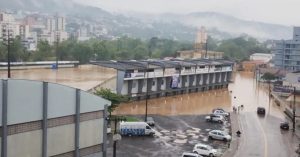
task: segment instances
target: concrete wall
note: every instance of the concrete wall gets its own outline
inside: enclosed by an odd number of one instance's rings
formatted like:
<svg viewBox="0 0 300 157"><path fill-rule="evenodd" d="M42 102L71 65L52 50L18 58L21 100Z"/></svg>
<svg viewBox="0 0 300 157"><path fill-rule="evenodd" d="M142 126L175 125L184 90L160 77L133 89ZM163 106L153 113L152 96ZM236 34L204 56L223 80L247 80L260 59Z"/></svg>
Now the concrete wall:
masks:
<svg viewBox="0 0 300 157"><path fill-rule="evenodd" d="M3 93L2 92L3 89L2 84L2 80L0 80L0 101L1 99L0 106L0 111L1 115L3 115L2 110L2 99L3 101L2 96ZM2 126L2 116L0 116L0 126ZM1 146L1 142L0 145ZM1 147L0 148L1 150Z"/></svg>
<svg viewBox="0 0 300 157"><path fill-rule="evenodd" d="M49 84L48 87L48 118L53 118L60 117L68 115L71 115L75 113L75 109L76 93L74 88L68 88L65 86L60 85L56 84Z"/></svg>
<svg viewBox="0 0 300 157"><path fill-rule="evenodd" d="M94 145L99 144L99 141L103 141L103 134L102 134L99 132L93 130L103 130L103 118L101 119L97 119L89 121L81 122L80 125L80 140L79 138L80 143L80 145L79 143L80 148L84 148L89 147Z"/></svg>
<svg viewBox="0 0 300 157"><path fill-rule="evenodd" d="M8 140L7 147L8 145L7 156L10 157L41 157L42 153L42 132L41 130L37 130L35 131L27 132L8 136ZM61 145L62 147L66 145L64 143L58 144L56 142L56 145Z"/></svg>
<svg viewBox="0 0 300 157"><path fill-rule="evenodd" d="M157 82L158 84L157 78L154 78L152 82L151 90L153 91L157 91Z"/></svg>
<svg viewBox="0 0 300 157"><path fill-rule="evenodd" d="M124 81L121 87L122 87L121 90L121 94L124 95L128 94L128 81Z"/></svg>
<svg viewBox="0 0 300 157"><path fill-rule="evenodd" d="M65 125L52 128L49 128L48 131L48 155L51 156L61 154L67 152L69 152L75 149L75 137L74 139L75 134L74 129L75 131L75 125L73 124L69 124L71 125Z"/></svg>
<svg viewBox="0 0 300 157"><path fill-rule="evenodd" d="M47 130L47 156L56 155L74 151L75 147L75 138L79 139L79 144L80 148L84 148L93 146L103 144L103 134L104 126L103 111L105 105L110 105L110 102L102 98L86 92L79 90L78 97L76 93L77 89L57 84L48 83L44 87L44 83L39 81L17 80L9 79L11 80L7 80L7 108L8 110L7 115L8 135L2 134L1 141L5 137L7 137L7 157L42 157L43 126L42 124L44 115L43 112L44 104L44 100L49 100L45 103L47 106L47 111L45 115L49 122L44 129ZM79 125L79 136L75 136L75 126L76 104L80 104L79 109L80 113L76 115L83 118ZM0 126L2 126L3 115L2 110L3 100L2 95L3 91L3 80L0 80ZM44 95L44 90L46 95ZM43 99L44 97L48 99Z"/></svg>
<svg viewBox="0 0 300 157"><path fill-rule="evenodd" d="M132 80L132 88L131 93L133 94L137 94L138 92L138 80Z"/></svg>
<svg viewBox="0 0 300 157"><path fill-rule="evenodd" d="M40 120L42 119L42 82L33 81L17 80L8 80L8 125L33 121Z"/></svg>

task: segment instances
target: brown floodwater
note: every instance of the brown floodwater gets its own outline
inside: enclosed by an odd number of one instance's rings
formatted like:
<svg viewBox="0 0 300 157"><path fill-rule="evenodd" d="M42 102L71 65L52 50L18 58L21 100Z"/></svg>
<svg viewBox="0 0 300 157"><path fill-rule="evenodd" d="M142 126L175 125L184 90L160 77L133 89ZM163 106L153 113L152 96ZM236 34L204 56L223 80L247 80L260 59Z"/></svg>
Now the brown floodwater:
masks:
<svg viewBox="0 0 300 157"><path fill-rule="evenodd" d="M82 65L75 68L59 68L58 70L48 69L34 69L16 70L12 70L11 73L11 78L18 79L24 79L44 81L62 84L65 85L84 90L88 90L98 85L112 77L116 75L116 71L115 70L102 67L94 65ZM7 73L4 69L3 71L0 71L0 78L7 78Z"/></svg>
<svg viewBox="0 0 300 157"><path fill-rule="evenodd" d="M169 115L187 115L206 114L211 113L212 109L217 108L222 108L228 111L232 111L233 106L243 105L244 107L243 112L250 112L255 111L258 106L262 106L266 108L268 112L280 117L282 108L278 107L271 99L270 106L269 105L268 85L256 82L253 73L245 72L239 72L234 74L233 75L233 82L229 85L228 89L215 90L174 96L157 98L158 99L148 99L148 114ZM145 100L140 101L136 101L128 103L120 104L118 108L115 110L114 114L125 115L138 115L145 114Z"/></svg>

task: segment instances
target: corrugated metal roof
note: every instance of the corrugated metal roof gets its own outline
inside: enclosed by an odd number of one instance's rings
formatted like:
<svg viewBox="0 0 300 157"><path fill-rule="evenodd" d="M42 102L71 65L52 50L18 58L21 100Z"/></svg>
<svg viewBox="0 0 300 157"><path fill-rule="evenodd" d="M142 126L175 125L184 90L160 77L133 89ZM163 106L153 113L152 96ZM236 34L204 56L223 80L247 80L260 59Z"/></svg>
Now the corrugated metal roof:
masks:
<svg viewBox="0 0 300 157"><path fill-rule="evenodd" d="M178 59L174 59L170 60L144 60L138 61L134 60L116 61L94 61L90 62L91 64L112 68L119 70L144 70L148 68L152 69L167 68L168 68L191 67L201 65L230 65L234 64L232 61L220 59L211 60L207 59L190 59L186 60Z"/></svg>

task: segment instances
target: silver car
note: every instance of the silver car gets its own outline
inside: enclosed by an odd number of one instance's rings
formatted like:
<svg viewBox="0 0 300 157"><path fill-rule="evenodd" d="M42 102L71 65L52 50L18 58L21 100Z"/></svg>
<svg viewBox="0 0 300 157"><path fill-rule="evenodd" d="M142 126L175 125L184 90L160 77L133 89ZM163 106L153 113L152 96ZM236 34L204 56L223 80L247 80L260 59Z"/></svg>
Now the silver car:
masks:
<svg viewBox="0 0 300 157"><path fill-rule="evenodd" d="M146 122L149 126L154 126L155 124L154 119L151 117L147 117Z"/></svg>
<svg viewBox="0 0 300 157"><path fill-rule="evenodd" d="M231 137L227 132L219 130L212 130L211 132L210 130L208 137L211 139L215 139L219 140L230 141L231 139Z"/></svg>

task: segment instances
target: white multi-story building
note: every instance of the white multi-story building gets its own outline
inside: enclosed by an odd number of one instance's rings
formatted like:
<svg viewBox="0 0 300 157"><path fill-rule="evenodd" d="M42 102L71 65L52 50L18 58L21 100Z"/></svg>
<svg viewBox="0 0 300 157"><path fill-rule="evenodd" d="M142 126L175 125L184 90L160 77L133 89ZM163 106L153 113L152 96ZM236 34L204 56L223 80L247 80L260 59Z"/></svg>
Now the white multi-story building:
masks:
<svg viewBox="0 0 300 157"><path fill-rule="evenodd" d="M8 23L11 22L15 22L15 19L13 15L9 13L1 12L0 13L0 22L4 22Z"/></svg>
<svg viewBox="0 0 300 157"><path fill-rule="evenodd" d="M65 29L66 21L64 17L58 17L57 15L56 20L56 31L65 31Z"/></svg>
<svg viewBox="0 0 300 157"><path fill-rule="evenodd" d="M56 23L55 19L51 18L47 18L46 24L46 28L48 32L50 32L55 31L56 27Z"/></svg>
<svg viewBox="0 0 300 157"><path fill-rule="evenodd" d="M273 54L259 53L255 53L250 56L250 60L255 61L263 61L265 63L270 62L268 61L272 60L273 56Z"/></svg>
<svg viewBox="0 0 300 157"><path fill-rule="evenodd" d="M143 99L147 93L149 97L158 97L170 95L210 90L215 89L226 88L231 80L231 76L233 68L233 62L220 59L212 60L204 59L182 60L173 59L175 60L160 60L126 61L107 61L93 62L93 64L116 69L117 73L116 88L112 90L119 94L125 95L134 99Z"/></svg>

